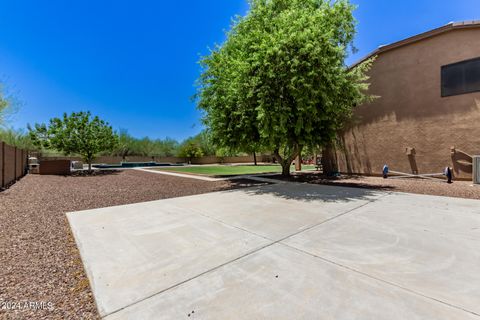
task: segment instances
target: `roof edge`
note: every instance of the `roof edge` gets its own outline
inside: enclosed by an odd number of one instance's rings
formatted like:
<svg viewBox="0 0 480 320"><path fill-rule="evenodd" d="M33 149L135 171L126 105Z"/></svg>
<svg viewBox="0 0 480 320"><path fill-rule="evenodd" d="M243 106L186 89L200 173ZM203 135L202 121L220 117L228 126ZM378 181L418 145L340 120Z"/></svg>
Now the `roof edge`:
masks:
<svg viewBox="0 0 480 320"><path fill-rule="evenodd" d="M421 33L416 35L387 45L380 46L375 50L359 60L350 66L348 68L352 68L371 58L372 57L384 52L388 51L407 45L429 38L454 30L461 29L476 28L480 28L480 20L469 20L471 21L451 22L444 26Z"/></svg>

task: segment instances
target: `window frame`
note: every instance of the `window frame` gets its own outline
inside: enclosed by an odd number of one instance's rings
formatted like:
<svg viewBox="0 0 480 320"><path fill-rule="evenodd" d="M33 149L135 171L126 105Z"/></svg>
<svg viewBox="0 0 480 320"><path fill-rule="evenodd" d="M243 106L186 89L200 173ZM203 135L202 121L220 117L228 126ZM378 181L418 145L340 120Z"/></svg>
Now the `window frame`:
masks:
<svg viewBox="0 0 480 320"><path fill-rule="evenodd" d="M445 70L449 68L469 63L470 62L477 61L480 65L480 57L476 57L476 58L469 59L461 61L446 65L441 66L441 80L440 78L441 86L441 97L448 97L479 92L480 92L480 85L478 89L476 89L464 90L460 92L454 93L446 94L445 83ZM466 88L465 73L463 73L464 80L463 87Z"/></svg>

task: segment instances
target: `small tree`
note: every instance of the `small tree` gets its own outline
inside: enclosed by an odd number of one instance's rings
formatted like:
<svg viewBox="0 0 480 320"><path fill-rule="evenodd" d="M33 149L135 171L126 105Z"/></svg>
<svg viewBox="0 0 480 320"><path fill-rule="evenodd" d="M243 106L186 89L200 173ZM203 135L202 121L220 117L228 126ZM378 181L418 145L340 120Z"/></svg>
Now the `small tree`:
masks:
<svg viewBox="0 0 480 320"><path fill-rule="evenodd" d="M205 130L193 137L193 139L201 149L202 151L202 155L207 156L211 156L216 154L216 147L214 143L212 141L210 133Z"/></svg>
<svg viewBox="0 0 480 320"><path fill-rule="evenodd" d="M5 115L7 112L9 105L7 101L2 97L1 90L0 92L0 125L4 125L5 119Z"/></svg>
<svg viewBox="0 0 480 320"><path fill-rule="evenodd" d="M131 155L134 151L134 149L135 139L131 136L129 135L127 130L123 129L120 129L118 136L118 142L114 151L114 155L122 156L122 160L125 160L127 156Z"/></svg>
<svg viewBox="0 0 480 320"><path fill-rule="evenodd" d="M171 157L175 155L176 154L179 147L179 144L175 139L167 137L165 139L161 141L161 147L162 155L167 157Z"/></svg>
<svg viewBox="0 0 480 320"><path fill-rule="evenodd" d="M17 112L21 103L17 100L11 95L6 95L3 87L2 83L0 83L0 128L7 130L9 130L9 126L8 124L10 117Z"/></svg>
<svg viewBox="0 0 480 320"><path fill-rule="evenodd" d="M200 146L196 143L194 141L188 140L187 140L180 146L179 155L179 156L184 158L188 158L188 162L191 163L192 159L198 157L202 157L203 153Z"/></svg>
<svg viewBox="0 0 480 320"><path fill-rule="evenodd" d="M325 145L333 140L346 119L350 117L354 106L363 102L367 97L364 93L368 87L365 74L370 65L370 60L350 70L345 63L355 32L355 22L352 12L354 8L347 0L250 0L250 12L244 17L237 18L223 45L219 46L201 61L203 72L199 80L198 107L204 111L204 121L211 131L215 143L220 147L227 147L238 150L251 150L252 146L273 150L274 157L283 166L282 175L289 176L292 162L305 145Z"/></svg>
<svg viewBox="0 0 480 320"><path fill-rule="evenodd" d="M110 125L96 116L92 118L90 112L78 112L70 115L64 114L62 118L55 118L51 119L49 125L41 124L36 124L33 130L29 125L30 137L39 148L54 149L62 152L66 155L75 154L79 154L88 165L90 173L92 162L98 153L106 151L112 151L118 143L118 138Z"/></svg>
<svg viewBox="0 0 480 320"><path fill-rule="evenodd" d="M36 149L30 137L24 130L20 129L16 130L12 128L6 128L4 129L0 127L0 140L6 143L19 148L31 151Z"/></svg>

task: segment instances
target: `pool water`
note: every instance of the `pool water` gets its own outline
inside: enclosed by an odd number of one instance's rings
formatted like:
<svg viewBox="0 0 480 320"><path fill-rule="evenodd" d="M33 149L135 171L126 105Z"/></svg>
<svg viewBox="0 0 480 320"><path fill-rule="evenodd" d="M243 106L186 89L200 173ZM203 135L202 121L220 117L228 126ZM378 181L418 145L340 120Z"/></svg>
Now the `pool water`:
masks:
<svg viewBox="0 0 480 320"><path fill-rule="evenodd" d="M93 165L93 167L101 169L118 168L126 168L145 167L156 167L177 166L182 166L174 164L166 163L146 162L123 162L119 164L101 164Z"/></svg>

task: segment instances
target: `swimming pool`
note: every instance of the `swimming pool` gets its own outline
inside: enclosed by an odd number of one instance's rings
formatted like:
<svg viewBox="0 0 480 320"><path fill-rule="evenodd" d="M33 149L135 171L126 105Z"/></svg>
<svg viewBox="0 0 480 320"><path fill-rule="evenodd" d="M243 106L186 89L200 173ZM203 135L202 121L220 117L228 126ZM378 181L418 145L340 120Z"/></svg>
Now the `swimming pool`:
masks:
<svg viewBox="0 0 480 320"><path fill-rule="evenodd" d="M180 164L163 163L149 162L123 162L119 164L99 164L93 165L94 168L103 169L125 168L146 167L156 167L177 166L183 166Z"/></svg>

